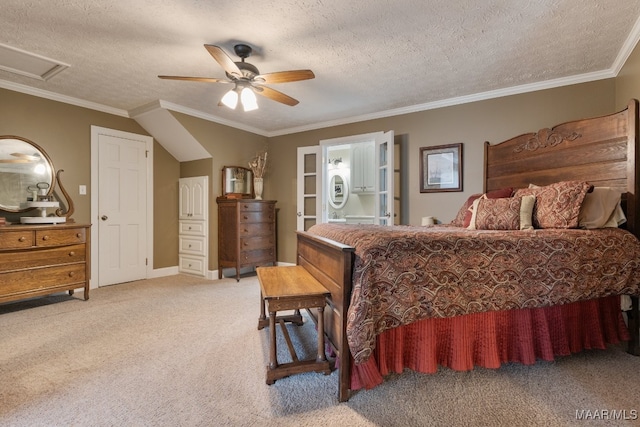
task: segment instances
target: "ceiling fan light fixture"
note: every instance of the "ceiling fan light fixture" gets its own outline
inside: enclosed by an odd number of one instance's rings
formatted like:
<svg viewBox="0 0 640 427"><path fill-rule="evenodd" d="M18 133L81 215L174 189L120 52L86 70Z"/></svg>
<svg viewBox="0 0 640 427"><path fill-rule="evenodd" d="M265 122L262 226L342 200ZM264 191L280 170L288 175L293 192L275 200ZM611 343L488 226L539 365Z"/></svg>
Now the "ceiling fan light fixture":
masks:
<svg viewBox="0 0 640 427"><path fill-rule="evenodd" d="M241 91L241 101L245 112L254 110L258 109L257 99L255 93L250 88L246 87Z"/></svg>
<svg viewBox="0 0 640 427"><path fill-rule="evenodd" d="M234 109L236 108L238 101L238 94L235 88L226 93L221 100L222 104L223 104L229 108Z"/></svg>

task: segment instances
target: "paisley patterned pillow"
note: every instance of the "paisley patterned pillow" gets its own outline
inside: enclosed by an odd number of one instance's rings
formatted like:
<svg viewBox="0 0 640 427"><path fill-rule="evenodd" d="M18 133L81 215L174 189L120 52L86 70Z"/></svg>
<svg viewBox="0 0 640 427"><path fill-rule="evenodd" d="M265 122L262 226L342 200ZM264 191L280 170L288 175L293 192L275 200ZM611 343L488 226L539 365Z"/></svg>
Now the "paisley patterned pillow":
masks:
<svg viewBox="0 0 640 427"><path fill-rule="evenodd" d="M535 228L556 228L565 229L578 227L580 209L586 194L593 187L589 183L578 181L563 181L546 186L535 188L518 189L513 196L535 195L536 201L533 212L533 224Z"/></svg>
<svg viewBox="0 0 640 427"><path fill-rule="evenodd" d="M472 217L468 229L495 230L515 230L532 229L532 213L535 202L535 196L522 196L524 197L500 198L495 199L481 198L474 201L472 209Z"/></svg>

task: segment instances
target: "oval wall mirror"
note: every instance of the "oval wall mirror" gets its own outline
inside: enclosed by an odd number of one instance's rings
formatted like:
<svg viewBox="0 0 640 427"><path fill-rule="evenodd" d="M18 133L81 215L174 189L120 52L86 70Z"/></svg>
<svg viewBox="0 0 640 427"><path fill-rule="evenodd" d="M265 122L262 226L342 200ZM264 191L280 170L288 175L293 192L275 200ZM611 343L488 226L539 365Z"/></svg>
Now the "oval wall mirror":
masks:
<svg viewBox="0 0 640 427"><path fill-rule="evenodd" d="M340 174L335 174L330 177L329 188L329 202L331 206L335 209L342 209L346 203L348 199L349 192L347 180Z"/></svg>
<svg viewBox="0 0 640 427"><path fill-rule="evenodd" d="M54 167L46 152L33 142L17 136L0 136L0 210L11 212L24 212L33 208L21 208L20 204L26 202L35 190L46 189L46 196L52 193L54 185L55 175Z"/></svg>

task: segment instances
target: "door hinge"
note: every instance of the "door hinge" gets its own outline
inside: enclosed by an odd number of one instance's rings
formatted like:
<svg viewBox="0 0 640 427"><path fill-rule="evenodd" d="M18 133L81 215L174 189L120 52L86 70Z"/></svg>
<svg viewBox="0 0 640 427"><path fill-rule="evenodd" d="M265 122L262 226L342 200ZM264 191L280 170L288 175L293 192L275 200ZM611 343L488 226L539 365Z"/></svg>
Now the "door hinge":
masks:
<svg viewBox="0 0 640 427"><path fill-rule="evenodd" d="M149 150L145 150L145 158L148 158Z"/></svg>
<svg viewBox="0 0 640 427"><path fill-rule="evenodd" d="M145 258L145 265L148 266L148 258Z"/></svg>

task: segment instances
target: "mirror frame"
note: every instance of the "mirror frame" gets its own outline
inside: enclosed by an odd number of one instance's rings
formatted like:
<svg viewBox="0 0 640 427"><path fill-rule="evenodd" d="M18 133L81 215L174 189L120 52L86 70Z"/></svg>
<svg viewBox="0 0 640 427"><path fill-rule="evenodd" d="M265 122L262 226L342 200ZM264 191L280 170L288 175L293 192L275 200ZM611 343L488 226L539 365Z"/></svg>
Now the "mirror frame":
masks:
<svg viewBox="0 0 640 427"><path fill-rule="evenodd" d="M54 190L56 182L56 175L55 168L51 159L44 149L32 141L22 137L11 135L0 135L0 144L2 144L3 140L18 140L26 143L34 147L39 152L49 165L50 171L49 184L49 188L46 194L48 196L52 194ZM33 207L15 209L5 206L0 200L0 211L15 213L20 213L30 211L34 209ZM27 199L27 194L25 190L24 197L25 202Z"/></svg>
<svg viewBox="0 0 640 427"><path fill-rule="evenodd" d="M254 198L253 172L248 168L240 166L223 166L222 170L221 189L222 189L221 198L237 199L238 198ZM227 180L228 170L233 169L243 170L245 178L244 179L249 190L248 192L236 192L232 185L234 185L233 180Z"/></svg>
<svg viewBox="0 0 640 427"><path fill-rule="evenodd" d="M330 176L329 181L329 203L334 209L338 210L343 208L348 200L349 196L349 187L348 182L345 176L341 173L335 173ZM335 181L336 177L341 178L343 187L342 188L342 200L339 204L334 200L335 196Z"/></svg>

